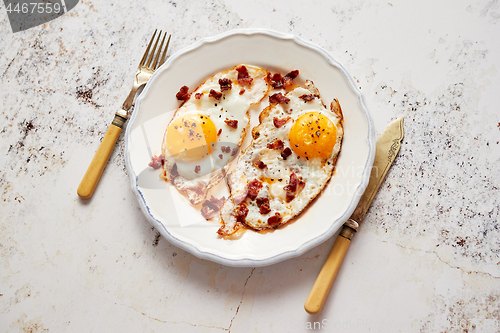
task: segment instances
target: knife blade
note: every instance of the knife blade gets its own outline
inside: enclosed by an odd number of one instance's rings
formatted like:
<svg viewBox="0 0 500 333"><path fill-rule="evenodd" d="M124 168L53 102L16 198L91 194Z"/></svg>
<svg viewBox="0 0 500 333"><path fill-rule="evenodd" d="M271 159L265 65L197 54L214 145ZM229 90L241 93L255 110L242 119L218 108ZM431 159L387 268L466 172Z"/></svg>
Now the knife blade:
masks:
<svg viewBox="0 0 500 333"><path fill-rule="evenodd" d="M377 141L374 161L370 176L368 185L360 199L358 204L350 218L344 224L313 286L304 306L305 310L310 314L315 314L320 311L324 303L347 250L353 237L357 231L360 223L366 214L371 203L400 149L402 140L404 136L404 118L398 118L389 124Z"/></svg>

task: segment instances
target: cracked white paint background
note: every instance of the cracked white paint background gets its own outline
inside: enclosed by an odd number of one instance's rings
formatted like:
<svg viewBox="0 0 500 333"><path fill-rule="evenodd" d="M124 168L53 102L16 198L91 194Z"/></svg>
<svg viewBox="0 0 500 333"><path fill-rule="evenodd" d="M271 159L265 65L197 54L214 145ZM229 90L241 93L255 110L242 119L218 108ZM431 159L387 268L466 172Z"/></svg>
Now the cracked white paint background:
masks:
<svg viewBox="0 0 500 333"><path fill-rule="evenodd" d="M0 13L0 330L40 332L90 331L219 332L306 332L315 326L320 330L338 332L493 332L500 331L500 248L499 211L500 113L499 109L500 9L499 1L384 2L364 1L256 1L252 2L222 1L189 2L173 1L132 2L128 0L111 3L82 1L68 14L43 26L12 35L2 2ZM378 135L393 118L405 116L405 139L399 155L350 248L322 312L314 317L305 313L302 306L334 240L330 240L298 258L264 268L229 268L196 258L162 240L145 219L129 187L123 156L123 135L119 141L92 201L82 203L76 196L76 188L114 113L128 93L136 66L152 31L159 27L173 34L170 51L177 51L199 39L231 29L248 27L268 28L293 33L326 49L348 69L363 93Z"/></svg>

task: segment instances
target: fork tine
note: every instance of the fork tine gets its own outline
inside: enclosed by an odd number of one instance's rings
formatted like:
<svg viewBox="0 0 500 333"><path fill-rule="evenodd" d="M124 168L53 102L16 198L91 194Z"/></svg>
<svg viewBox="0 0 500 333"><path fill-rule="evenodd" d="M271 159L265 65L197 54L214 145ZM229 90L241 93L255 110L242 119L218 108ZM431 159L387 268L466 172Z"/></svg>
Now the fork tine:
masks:
<svg viewBox="0 0 500 333"><path fill-rule="evenodd" d="M156 69L157 67L159 57L162 51L162 50L166 35L166 33L165 33L162 40L155 57L153 63L151 64L151 68ZM158 38L162 37L161 36L161 34L160 34Z"/></svg>
<svg viewBox="0 0 500 333"><path fill-rule="evenodd" d="M142 58L140 62L140 66L146 65L145 64L145 62L151 46L154 38L157 32L157 29L155 29L155 31L148 45Z"/></svg>
<svg viewBox="0 0 500 333"><path fill-rule="evenodd" d="M156 51L158 42L160 38L162 31L160 30L158 37L159 38L157 38L152 50L151 49L150 55L147 61L146 67L151 68L152 68L151 65L154 55Z"/></svg>
<svg viewBox="0 0 500 333"><path fill-rule="evenodd" d="M165 46L163 54L159 62L158 67L162 65L164 63L166 56L167 51L168 49L171 36L172 35L169 35L166 46Z"/></svg>

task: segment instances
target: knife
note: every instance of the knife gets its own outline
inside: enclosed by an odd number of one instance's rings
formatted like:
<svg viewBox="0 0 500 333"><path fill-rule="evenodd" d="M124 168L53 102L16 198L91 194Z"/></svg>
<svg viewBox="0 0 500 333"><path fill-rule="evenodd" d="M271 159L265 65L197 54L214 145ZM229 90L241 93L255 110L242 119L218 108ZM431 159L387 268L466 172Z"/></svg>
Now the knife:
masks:
<svg viewBox="0 0 500 333"><path fill-rule="evenodd" d="M322 307L348 248L352 238L357 231L360 223L364 217L374 197L400 149L402 140L404 135L403 123L403 118L398 118L388 125L377 141L374 161L370 176L369 183L352 215L343 226L320 272L304 305L305 310L310 314L315 314L319 312Z"/></svg>

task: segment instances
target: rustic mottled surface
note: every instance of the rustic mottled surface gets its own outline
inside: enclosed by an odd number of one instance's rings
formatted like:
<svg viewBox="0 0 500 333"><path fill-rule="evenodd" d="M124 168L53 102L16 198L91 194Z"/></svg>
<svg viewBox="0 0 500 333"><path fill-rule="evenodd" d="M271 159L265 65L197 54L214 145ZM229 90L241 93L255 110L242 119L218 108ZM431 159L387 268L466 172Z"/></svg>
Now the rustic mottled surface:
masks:
<svg viewBox="0 0 500 333"><path fill-rule="evenodd" d="M313 328L342 332L500 332L500 93L500 6L498 1L429 1L406 3L366 1L262 1L139 1L99 2L86 0L55 21L13 35L2 2L0 13L0 330L35 332L88 331L148 331L233 332L308 331ZM92 201L79 201L75 190L115 111L131 88L132 75L153 30L159 27L173 34L170 48L173 53L201 38L236 28L261 27L293 33L326 49L347 68L363 92L378 135L393 118L405 116L405 137L403 146L350 249L322 313L309 317L301 307L331 246L333 239L300 257L265 268L228 268L196 258L166 242L145 220L129 187L124 160L124 143L121 137Z"/></svg>

